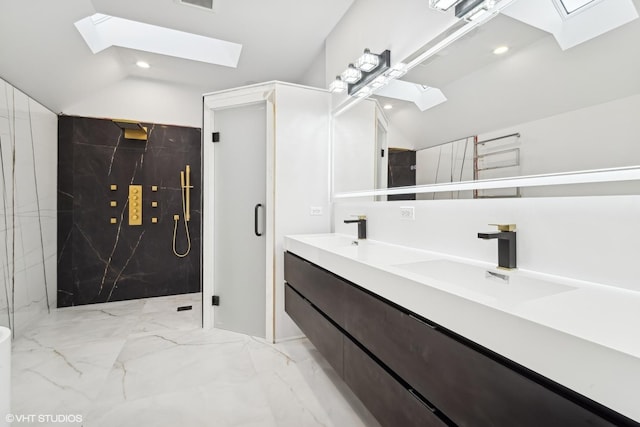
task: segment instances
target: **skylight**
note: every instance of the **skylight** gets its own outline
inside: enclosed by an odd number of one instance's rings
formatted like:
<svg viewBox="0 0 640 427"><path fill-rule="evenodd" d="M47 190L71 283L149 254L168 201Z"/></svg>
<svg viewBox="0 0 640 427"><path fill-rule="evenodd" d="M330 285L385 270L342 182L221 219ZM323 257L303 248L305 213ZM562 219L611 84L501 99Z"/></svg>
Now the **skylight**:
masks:
<svg viewBox="0 0 640 427"><path fill-rule="evenodd" d="M236 68L238 63L242 48L241 44L234 43L190 33L102 14L95 14L78 21L74 24L91 50L95 54L112 46L116 46L218 65Z"/></svg>
<svg viewBox="0 0 640 427"><path fill-rule="evenodd" d="M560 3L567 14L570 14L575 12L579 9L589 4L594 2L596 0L559 0L559 4Z"/></svg>

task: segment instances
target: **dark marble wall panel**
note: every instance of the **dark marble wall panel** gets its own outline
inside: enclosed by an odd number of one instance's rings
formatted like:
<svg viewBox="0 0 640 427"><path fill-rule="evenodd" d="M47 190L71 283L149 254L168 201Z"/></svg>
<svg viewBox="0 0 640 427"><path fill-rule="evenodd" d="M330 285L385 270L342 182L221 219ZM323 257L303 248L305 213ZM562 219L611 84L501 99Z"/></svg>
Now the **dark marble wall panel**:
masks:
<svg viewBox="0 0 640 427"><path fill-rule="evenodd" d="M201 168L200 129L147 123L142 124L148 128L148 142L124 139L123 132L109 120L79 117L61 116L59 120L58 185L59 222L58 227L58 303L59 307L195 292L200 291L201 204ZM176 236L176 250L181 254L187 249L180 182L180 172L188 163L191 168L191 220L189 224L192 251L184 258L177 257L173 252L174 215L180 215ZM143 222L141 226L128 225L128 188L130 184L143 186L142 202ZM109 190L112 183L119 187L116 191ZM117 224L109 224L112 217L117 219ZM110 201L116 201L117 207L110 207ZM158 192L152 192L152 186L158 186ZM158 202L158 207L151 207L153 201ZM159 220L152 224L153 216Z"/></svg>
<svg viewBox="0 0 640 427"><path fill-rule="evenodd" d="M415 168L416 162L416 152L411 150L396 149L390 148L388 155L388 188L410 186L416 185L416 172ZM399 195L391 195L387 196L387 201L400 200L416 200L416 194L401 194Z"/></svg>

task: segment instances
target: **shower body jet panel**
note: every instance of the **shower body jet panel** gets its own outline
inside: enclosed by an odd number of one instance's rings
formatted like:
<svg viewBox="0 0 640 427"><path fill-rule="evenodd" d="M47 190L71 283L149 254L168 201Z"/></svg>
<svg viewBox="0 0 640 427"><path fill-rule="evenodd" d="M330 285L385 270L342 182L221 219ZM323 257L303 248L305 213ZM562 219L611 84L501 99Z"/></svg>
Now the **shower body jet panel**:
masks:
<svg viewBox="0 0 640 427"><path fill-rule="evenodd" d="M129 185L129 225L133 226L142 225L142 185Z"/></svg>

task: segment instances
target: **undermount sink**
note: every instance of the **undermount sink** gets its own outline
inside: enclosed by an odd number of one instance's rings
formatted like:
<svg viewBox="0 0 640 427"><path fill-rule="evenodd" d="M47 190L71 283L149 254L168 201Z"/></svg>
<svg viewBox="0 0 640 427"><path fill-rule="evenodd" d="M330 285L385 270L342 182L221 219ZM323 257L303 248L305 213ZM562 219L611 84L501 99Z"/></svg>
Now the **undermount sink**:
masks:
<svg viewBox="0 0 640 427"><path fill-rule="evenodd" d="M517 271L503 271L495 269L489 269L470 264L448 260L439 259L429 261L395 264L395 268L446 284L452 285L466 293L470 292L475 296L483 296L495 301L510 303L519 303L574 290L577 288L563 284L523 276Z"/></svg>

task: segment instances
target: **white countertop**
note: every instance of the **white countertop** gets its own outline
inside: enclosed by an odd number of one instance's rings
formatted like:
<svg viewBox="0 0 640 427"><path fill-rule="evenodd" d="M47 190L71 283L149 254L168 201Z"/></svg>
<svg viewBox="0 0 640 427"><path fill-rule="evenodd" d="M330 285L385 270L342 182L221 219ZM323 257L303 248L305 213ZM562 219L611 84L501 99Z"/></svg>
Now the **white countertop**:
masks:
<svg viewBox="0 0 640 427"><path fill-rule="evenodd" d="M285 249L508 358L635 420L640 422L640 293L596 284L522 270L503 271L490 264L371 240L363 240L353 246L354 237L338 234L285 236ZM509 276L509 283L492 277L484 278L487 270Z"/></svg>

